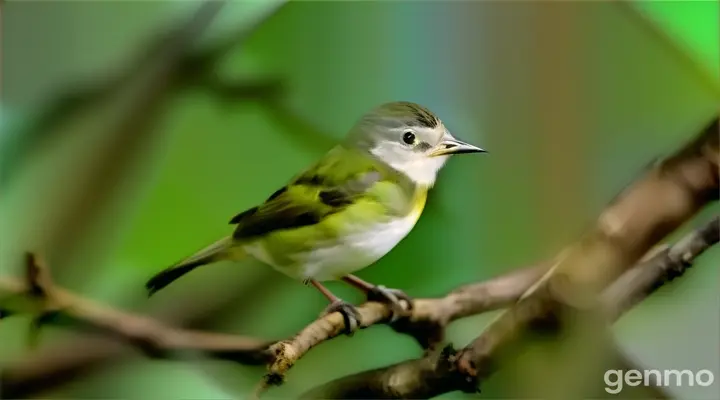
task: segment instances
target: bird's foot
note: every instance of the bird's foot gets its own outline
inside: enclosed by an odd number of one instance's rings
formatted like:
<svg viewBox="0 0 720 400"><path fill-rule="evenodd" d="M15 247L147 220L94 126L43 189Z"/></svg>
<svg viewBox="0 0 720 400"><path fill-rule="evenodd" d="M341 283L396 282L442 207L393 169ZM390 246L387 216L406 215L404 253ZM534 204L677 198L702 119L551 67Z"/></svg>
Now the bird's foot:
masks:
<svg viewBox="0 0 720 400"><path fill-rule="evenodd" d="M345 325L345 329L344 333L349 336L351 336L360 328L361 320L360 314L355 306L342 300L339 299L332 302L324 311L321 315L326 315L335 312L339 312L343 317Z"/></svg>
<svg viewBox="0 0 720 400"><path fill-rule="evenodd" d="M413 299L401 290L388 288L378 284L368 291L367 298L368 301L374 301L388 304L392 310L392 317L391 322L394 322L401 317L407 315L408 312L412 310L413 306Z"/></svg>

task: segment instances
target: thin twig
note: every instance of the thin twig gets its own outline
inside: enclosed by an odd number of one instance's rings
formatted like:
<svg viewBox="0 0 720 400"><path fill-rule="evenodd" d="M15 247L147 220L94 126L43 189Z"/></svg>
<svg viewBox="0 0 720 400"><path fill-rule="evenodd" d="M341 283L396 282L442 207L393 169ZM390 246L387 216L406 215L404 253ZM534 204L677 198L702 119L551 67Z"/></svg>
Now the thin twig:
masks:
<svg viewBox="0 0 720 400"><path fill-rule="evenodd" d="M34 311L39 314L53 313L65 318L63 322L81 326L94 332L104 334L138 346L150 355L169 358L175 353L186 350L203 352L210 357L235 361L245 364L258 364L269 360L267 349L272 342L236 335L213 333L184 329L178 329L164 324L155 319L125 312L99 304L71 293L54 285L47 268L35 254L28 254L26 267L28 280L23 284L6 279L0 279L0 290L6 293L26 293L35 301L42 303Z"/></svg>
<svg viewBox="0 0 720 400"><path fill-rule="evenodd" d="M620 317L624 312L633 307L656 290L665 283L682 275L692 264L693 260L710 247L718 242L720 233L720 218L716 217L701 228L691 232L678 241L674 246L666 248L639 266L628 271L603 293L603 303L606 304L605 311L609 320L614 320Z"/></svg>

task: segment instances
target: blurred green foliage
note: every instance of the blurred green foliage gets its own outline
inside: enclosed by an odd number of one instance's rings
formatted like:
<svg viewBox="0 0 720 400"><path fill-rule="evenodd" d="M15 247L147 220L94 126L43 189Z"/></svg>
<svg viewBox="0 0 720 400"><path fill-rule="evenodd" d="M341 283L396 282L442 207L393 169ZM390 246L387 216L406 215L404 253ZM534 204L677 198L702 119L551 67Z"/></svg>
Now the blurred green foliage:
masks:
<svg viewBox="0 0 720 400"><path fill-rule="evenodd" d="M297 130L278 119L278 112L263 101L227 101L208 90L190 89L177 92L169 102L144 155L131 170L119 196L76 248L66 249L70 275L55 265L60 283L100 301L143 310L142 284L156 271L229 232L228 218L260 201L328 149L324 135L339 139L359 115L378 103L394 100L414 100L437 112L455 134L490 150L489 156L460 158L447 165L415 231L385 258L360 274L364 278L423 297L440 295L456 286L550 257L588 225L607 202L652 160L681 144L717 111L718 94L685 68L659 39L613 3L379 2L295 2L284 7L218 63L216 74L223 82L259 78L280 78L286 85L280 103L310 126ZM187 15L197 5L192 2L12 2L5 5L4 108L25 115L85 77L121 72L127 60L169 23ZM717 310L718 250L710 250L683 279L663 288L617 324L619 341L646 366L711 370L720 378L717 344L720 327ZM83 168L90 168L93 149L104 140L101 119L92 127L62 136L36 153L1 200L3 248L0 254L0 273L15 273L20 254L27 249L43 249L42 233ZM204 298L222 290L244 291L268 274L273 285L249 304L238 304L214 329L268 337L290 336L315 317L325 304L317 293L252 261L241 265L222 264L188 275L152 303L188 290ZM62 397L175 398L226 398L227 381L244 394L260 379L263 370L211 361L192 363L131 360L73 383L54 395ZM292 396L322 381L421 355L413 341L381 326L316 347L289 374L287 384L269 396ZM706 16L717 4L685 6L654 2L637 4L707 67L718 71L717 21ZM200 49L241 31L277 5L270 2L231 2L199 45ZM21 355L26 318L3 321L1 362ZM452 326L448 335L456 345L465 345L493 317L494 313L462 320ZM512 396L514 375L508 372L486 384L484 397ZM673 388L682 399L716 398L717 388ZM357 292L333 283L331 288L350 300L361 301ZM60 338L67 334L53 329L44 338Z"/></svg>

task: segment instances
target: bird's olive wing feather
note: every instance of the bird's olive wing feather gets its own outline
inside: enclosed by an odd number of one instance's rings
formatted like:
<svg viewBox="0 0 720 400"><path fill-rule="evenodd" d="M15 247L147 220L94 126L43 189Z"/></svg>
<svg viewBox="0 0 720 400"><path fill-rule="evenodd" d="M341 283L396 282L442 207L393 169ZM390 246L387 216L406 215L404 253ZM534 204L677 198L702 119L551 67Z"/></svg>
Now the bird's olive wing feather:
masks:
<svg viewBox="0 0 720 400"><path fill-rule="evenodd" d="M336 213L353 204L368 193L373 186L387 177L386 170L373 160L341 148L335 148L319 162L295 178L286 186L276 191L262 204L237 215L229 223L238 225L232 237L236 239L248 239L266 234L276 230L294 228L317 224L329 215Z"/></svg>

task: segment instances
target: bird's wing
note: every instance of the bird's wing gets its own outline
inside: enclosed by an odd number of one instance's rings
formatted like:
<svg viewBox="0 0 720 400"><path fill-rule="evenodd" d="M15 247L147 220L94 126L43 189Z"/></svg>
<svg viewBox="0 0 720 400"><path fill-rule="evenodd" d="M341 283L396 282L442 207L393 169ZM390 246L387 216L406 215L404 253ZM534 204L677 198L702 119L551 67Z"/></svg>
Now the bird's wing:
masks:
<svg viewBox="0 0 720 400"><path fill-rule="evenodd" d="M267 234L276 230L296 228L320 223L324 218L345 209L361 200L370 198L387 200L382 209L392 213L392 202L401 203L401 194L399 189L389 182L391 175L388 170L366 156L359 155L342 148L336 148L331 151L319 162L293 179L288 185L276 191L262 204L237 215L229 223L238 225L232 237L236 239L249 239Z"/></svg>

